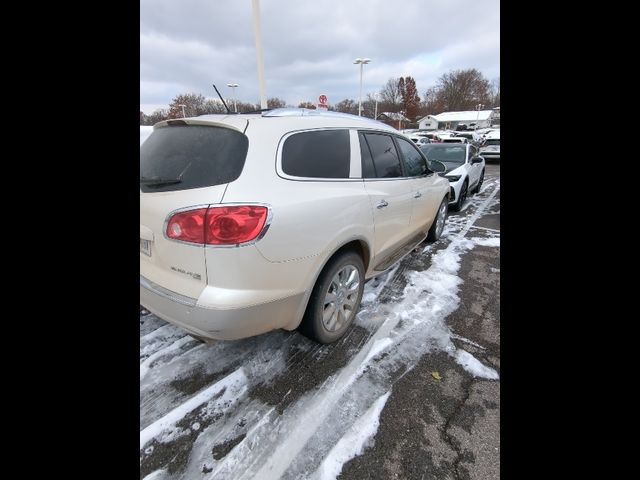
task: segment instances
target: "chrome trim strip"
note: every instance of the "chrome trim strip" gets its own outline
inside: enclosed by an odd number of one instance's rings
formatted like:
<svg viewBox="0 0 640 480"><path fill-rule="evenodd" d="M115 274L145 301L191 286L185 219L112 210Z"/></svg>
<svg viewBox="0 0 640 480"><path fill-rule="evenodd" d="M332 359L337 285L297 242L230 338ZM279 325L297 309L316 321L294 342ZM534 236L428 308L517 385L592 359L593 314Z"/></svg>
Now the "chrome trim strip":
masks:
<svg viewBox="0 0 640 480"><path fill-rule="evenodd" d="M164 288L140 275L140 286L162 297L180 304L192 307L196 307L197 300L190 297L184 296Z"/></svg>

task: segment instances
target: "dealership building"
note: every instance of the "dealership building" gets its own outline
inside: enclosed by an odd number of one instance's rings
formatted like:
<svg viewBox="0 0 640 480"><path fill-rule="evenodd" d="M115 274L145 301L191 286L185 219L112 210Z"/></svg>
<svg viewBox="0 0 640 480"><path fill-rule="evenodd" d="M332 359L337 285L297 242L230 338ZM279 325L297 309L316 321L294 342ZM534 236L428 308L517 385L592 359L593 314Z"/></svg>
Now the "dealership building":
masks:
<svg viewBox="0 0 640 480"><path fill-rule="evenodd" d="M481 128L500 125L500 107L490 110L478 110L451 112L444 112L437 115L428 115L418 121L418 128L429 130L454 129L460 124L464 124L468 127L473 128L477 123L477 128Z"/></svg>

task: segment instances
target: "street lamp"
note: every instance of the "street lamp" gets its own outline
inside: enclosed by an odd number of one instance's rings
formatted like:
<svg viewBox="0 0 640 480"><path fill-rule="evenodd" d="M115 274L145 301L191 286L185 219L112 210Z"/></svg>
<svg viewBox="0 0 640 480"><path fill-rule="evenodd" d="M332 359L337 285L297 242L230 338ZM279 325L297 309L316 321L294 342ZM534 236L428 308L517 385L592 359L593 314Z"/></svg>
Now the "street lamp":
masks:
<svg viewBox="0 0 640 480"><path fill-rule="evenodd" d="M359 104L358 115L361 116L362 108L362 83L363 69L363 65L370 63L371 60L367 58L358 58L354 60L354 64L359 64L360 66L360 87Z"/></svg>
<svg viewBox="0 0 640 480"><path fill-rule="evenodd" d="M229 83L226 85L232 89L232 98L234 102L234 107L236 114L237 112L237 103L235 99L235 87L236 89L239 85L235 83Z"/></svg>
<svg viewBox="0 0 640 480"><path fill-rule="evenodd" d="M185 113L185 109L186 105L184 104L180 104L177 106L182 107L183 118L187 117L186 116Z"/></svg>
<svg viewBox="0 0 640 480"><path fill-rule="evenodd" d="M475 129L473 130L477 130L478 128L479 111L483 108L484 108L484 105L479 103L476 107L477 109L477 115Z"/></svg>
<svg viewBox="0 0 640 480"><path fill-rule="evenodd" d="M375 104L375 109L374 120L377 120L378 102L378 95L380 95L376 92L375 94L374 92Z"/></svg>

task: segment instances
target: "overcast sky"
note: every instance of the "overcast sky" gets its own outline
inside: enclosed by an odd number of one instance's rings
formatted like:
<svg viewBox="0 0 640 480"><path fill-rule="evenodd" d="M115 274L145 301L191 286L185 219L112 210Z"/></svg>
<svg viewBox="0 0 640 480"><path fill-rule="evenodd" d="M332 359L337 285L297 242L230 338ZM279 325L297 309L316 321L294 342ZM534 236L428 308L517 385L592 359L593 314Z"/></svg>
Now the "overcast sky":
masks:
<svg viewBox="0 0 640 480"><path fill-rule="evenodd" d="M454 69L478 68L490 81L500 76L499 0L307 0L260 0L261 21L267 97L278 97L295 106L302 101L317 102L318 95L326 94L331 105L349 97L357 101L359 93L359 66L352 63L355 58L366 57L372 60L363 70L363 97L380 89L390 77L414 76L421 97L440 75ZM226 83L237 83L236 96L244 102L259 103L255 43L252 20L251 0L140 0L140 107L147 115L157 108L166 108L176 94L193 92L217 98L211 84L215 83L225 98L232 97Z"/></svg>

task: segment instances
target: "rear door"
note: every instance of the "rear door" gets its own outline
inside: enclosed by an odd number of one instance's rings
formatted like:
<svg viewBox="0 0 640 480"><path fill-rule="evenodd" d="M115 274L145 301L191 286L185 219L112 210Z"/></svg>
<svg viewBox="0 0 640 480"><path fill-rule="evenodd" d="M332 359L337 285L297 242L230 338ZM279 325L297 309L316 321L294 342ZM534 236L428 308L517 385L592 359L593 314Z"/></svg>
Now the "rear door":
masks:
<svg viewBox="0 0 640 480"><path fill-rule="evenodd" d="M221 203L227 184L237 179L243 168L248 146L247 137L240 131L232 127L221 125L189 125L181 121L179 125L158 126L140 148L140 274L150 281L177 293L194 298L199 296L207 282L204 245L167 239L166 232L168 218L178 211L191 209L195 207L206 208L211 204Z"/></svg>
<svg viewBox="0 0 640 480"><path fill-rule="evenodd" d="M411 236L410 224L413 196L412 180L404 178L401 162L392 136L387 134L366 131L359 134L362 162L362 174L367 192L371 202L374 218L374 246L375 264L379 264L389 258L408 242Z"/></svg>

